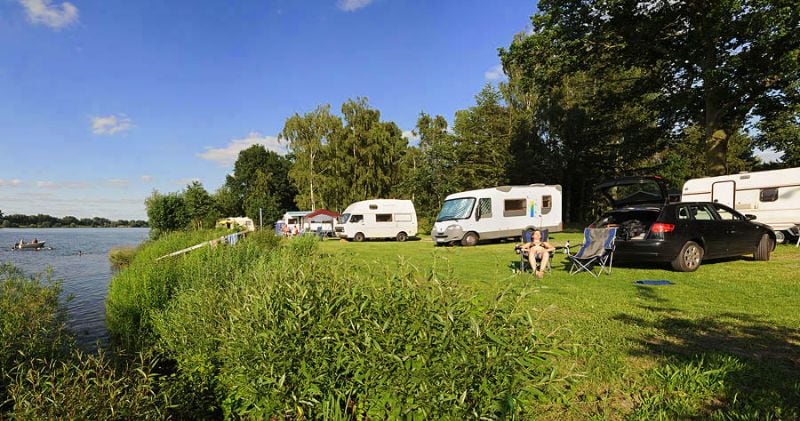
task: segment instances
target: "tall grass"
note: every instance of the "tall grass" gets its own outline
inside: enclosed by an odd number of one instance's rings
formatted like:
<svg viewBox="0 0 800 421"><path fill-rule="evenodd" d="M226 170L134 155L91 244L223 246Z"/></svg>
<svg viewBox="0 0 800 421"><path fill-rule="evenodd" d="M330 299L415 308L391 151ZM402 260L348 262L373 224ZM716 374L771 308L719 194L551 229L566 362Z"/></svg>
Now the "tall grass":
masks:
<svg viewBox="0 0 800 421"><path fill-rule="evenodd" d="M206 417L221 413L229 417L364 417L378 419L401 417L510 417L530 415L533 402L555 396L565 375L555 369L551 359L562 349L539 331L526 313L518 310L519 295L500 294L488 307L456 283L405 266L389 277L363 271L346 260L321 256L316 237L297 238L279 243L277 238L265 236L247 239L236 246L201 250L164 263L141 259L144 249L130 267L114 278L108 304L111 333L126 338L145 336L150 339L136 345L155 349L175 365L168 388L182 392L173 402L181 416ZM121 286L116 283L125 283L124 292L140 292L140 301L126 301L128 307L120 305ZM182 242L175 238L164 241Z"/></svg>
<svg viewBox="0 0 800 421"><path fill-rule="evenodd" d="M66 315L64 303L60 298L61 292L60 282L52 280L48 274L28 276L12 266L0 264L0 419L11 417L18 419L94 419L158 417L165 412L169 405L165 394L158 392L157 377L151 374L152 365L142 358L136 361L122 363L116 358L109 358L103 353L92 355L83 354L75 348L74 335L65 327Z"/></svg>

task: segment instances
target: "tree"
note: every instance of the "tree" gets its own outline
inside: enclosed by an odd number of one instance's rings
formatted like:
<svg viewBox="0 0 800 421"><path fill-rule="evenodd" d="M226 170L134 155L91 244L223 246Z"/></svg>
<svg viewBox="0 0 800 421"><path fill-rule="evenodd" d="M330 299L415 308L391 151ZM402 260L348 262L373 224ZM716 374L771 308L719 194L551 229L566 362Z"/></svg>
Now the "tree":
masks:
<svg viewBox="0 0 800 421"><path fill-rule="evenodd" d="M239 216L244 214L241 209L241 205L237 196L229 185L225 184L219 187L212 197L216 211L219 215L227 217Z"/></svg>
<svg viewBox="0 0 800 421"><path fill-rule="evenodd" d="M213 226L213 221L216 220L217 214L211 197L199 181L192 181L186 188L183 193L183 197L187 215L194 229L203 229L204 225Z"/></svg>
<svg viewBox="0 0 800 421"><path fill-rule="evenodd" d="M270 176L259 170L256 173L249 193L246 197L244 203L245 215L251 218L258 224L260 215L269 225L273 221L279 220L284 212L277 199L270 190Z"/></svg>
<svg viewBox="0 0 800 421"><path fill-rule="evenodd" d="M502 97L499 91L490 84L486 84L476 97L476 105L467 109L456 112L454 123L454 128L457 144L456 148L458 164L455 168L456 175L461 181L466 189L474 189L507 184L507 170L510 160L510 112L502 103Z"/></svg>
<svg viewBox="0 0 800 421"><path fill-rule="evenodd" d="M254 214L246 209L247 203L254 203L261 199L248 199L250 195L255 195L260 198L264 189L275 201L279 213L294 208L294 198L296 191L289 180L288 175L291 164L290 158L281 156L272 151L268 151L261 145L254 145L249 148L241 151L234 166L234 174L226 176L226 185L236 198L238 211L252 218ZM266 178L266 184L261 181L259 177Z"/></svg>
<svg viewBox="0 0 800 421"><path fill-rule="evenodd" d="M152 235L157 236L161 235L162 233L179 230L186 228L189 222L189 218L186 210L184 201L182 196L176 193L162 194L155 190L145 201L146 208L149 221L149 225L153 231Z"/></svg>
<svg viewBox="0 0 800 421"><path fill-rule="evenodd" d="M318 201L315 195L315 180L318 186L321 181L320 173L328 171L331 167L324 165L320 158L326 145L331 141L336 133L341 131L342 123L340 118L331 114L329 105L319 106L313 111L302 116L295 114L286 120L280 137L288 141L295 159L294 163L288 174L298 191L295 201L300 208L309 208L314 211L319 203L325 204L324 200Z"/></svg>
<svg viewBox="0 0 800 421"><path fill-rule="evenodd" d="M769 133L778 128L768 123L786 116L785 111L798 103L797 82L800 77L800 38L796 35L800 29L800 3L796 0L653 1L617 0L590 2L575 0L544 0L538 3L539 12L534 16L534 37L548 37L562 54L554 54L550 61L558 63L555 74L573 73L603 66L637 70L635 90L646 89L653 98L647 109L657 112L661 138L673 137L689 127L702 127L704 136L703 151L708 174L715 175L729 172L727 157L731 135L759 120L769 122L760 126L763 143L770 144L779 139ZM776 146L781 147L787 144L777 141Z"/></svg>

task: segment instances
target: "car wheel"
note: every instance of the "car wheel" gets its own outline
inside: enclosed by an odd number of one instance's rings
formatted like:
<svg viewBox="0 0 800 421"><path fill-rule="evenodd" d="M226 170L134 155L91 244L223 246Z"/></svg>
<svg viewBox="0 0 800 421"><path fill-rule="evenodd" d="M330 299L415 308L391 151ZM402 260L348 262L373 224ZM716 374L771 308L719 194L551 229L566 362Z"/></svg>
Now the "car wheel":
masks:
<svg viewBox="0 0 800 421"><path fill-rule="evenodd" d="M402 242L406 241L408 237L406 233L404 232L399 232L396 237L396 239L398 242Z"/></svg>
<svg viewBox="0 0 800 421"><path fill-rule="evenodd" d="M475 246L478 242L479 239L477 234L474 232L470 232L465 235L461 241L462 246Z"/></svg>
<svg viewBox="0 0 800 421"><path fill-rule="evenodd" d="M365 237L363 233L359 232L355 234L353 238L355 242L361 242L365 240Z"/></svg>
<svg viewBox="0 0 800 421"><path fill-rule="evenodd" d="M754 260L761 261L768 261L770 257L770 253L772 249L772 241L768 234L763 234L753 254L754 256Z"/></svg>
<svg viewBox="0 0 800 421"><path fill-rule="evenodd" d="M683 272L691 272L696 270L701 264L704 253L703 248L698 244L692 241L689 241L684 244L676 258L672 262L672 266L675 270Z"/></svg>

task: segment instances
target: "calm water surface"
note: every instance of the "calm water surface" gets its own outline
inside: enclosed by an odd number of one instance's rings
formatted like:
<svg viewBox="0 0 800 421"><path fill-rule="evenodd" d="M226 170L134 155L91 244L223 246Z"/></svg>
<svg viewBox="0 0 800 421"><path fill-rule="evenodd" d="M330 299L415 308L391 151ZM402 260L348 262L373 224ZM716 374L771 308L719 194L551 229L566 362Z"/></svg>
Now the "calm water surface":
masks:
<svg viewBox="0 0 800 421"><path fill-rule="evenodd" d="M44 272L51 266L54 279L62 279L64 295L72 295L73 299L68 304L70 317L69 326L75 331L79 345L89 350L98 340L103 346L108 343L108 335L105 324L105 301L109 282L113 274L108 257L109 250L114 247L135 246L147 239L149 231L147 228L73 228L21 229L0 229L0 262L4 263L9 262L29 274ZM47 249L39 251L25 250L11 250L11 247L21 239L29 242L35 238L46 243Z"/></svg>

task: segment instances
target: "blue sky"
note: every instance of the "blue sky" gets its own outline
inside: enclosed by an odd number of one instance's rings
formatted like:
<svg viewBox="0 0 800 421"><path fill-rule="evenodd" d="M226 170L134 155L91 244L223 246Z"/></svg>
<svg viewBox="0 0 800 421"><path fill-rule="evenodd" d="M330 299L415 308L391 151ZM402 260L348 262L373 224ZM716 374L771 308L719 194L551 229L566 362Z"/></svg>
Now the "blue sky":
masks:
<svg viewBox="0 0 800 421"><path fill-rule="evenodd" d="M535 1L407 0L298 0L224 1L0 0L0 209L6 214L17 213L108 217L112 219L147 219L143 201L153 191L179 191L194 178L201 181L211 193L221 185L239 150L258 141L278 151L286 148L275 140L286 118L296 112L304 113L326 102L336 111L347 98L366 96L384 119L394 121L405 131L413 129L419 112L444 115L450 122L456 110L471 106L480 87L501 77L497 48L507 46L515 33L525 30L535 9Z"/></svg>

